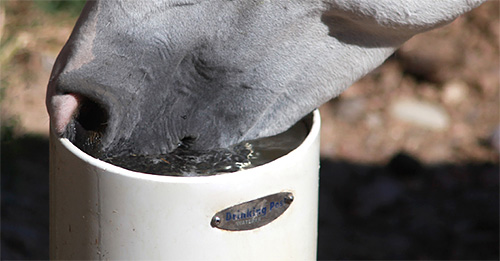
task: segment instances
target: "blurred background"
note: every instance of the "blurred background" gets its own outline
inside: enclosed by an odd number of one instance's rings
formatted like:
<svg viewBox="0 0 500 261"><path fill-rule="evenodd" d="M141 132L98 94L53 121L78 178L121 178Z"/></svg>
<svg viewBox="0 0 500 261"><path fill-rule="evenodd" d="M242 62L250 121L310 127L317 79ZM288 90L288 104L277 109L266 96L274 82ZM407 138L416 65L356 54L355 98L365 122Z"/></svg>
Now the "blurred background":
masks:
<svg viewBox="0 0 500 261"><path fill-rule="evenodd" d="M498 1L489 1L480 7L444 27L414 37L377 69L356 83L340 96L321 107L322 129L318 260L337 259L499 259L499 76L500 5ZM49 121L44 102L46 85L55 58L70 34L84 1L28 1L0 0L0 7L1 199L1 259L48 259L48 131Z"/></svg>

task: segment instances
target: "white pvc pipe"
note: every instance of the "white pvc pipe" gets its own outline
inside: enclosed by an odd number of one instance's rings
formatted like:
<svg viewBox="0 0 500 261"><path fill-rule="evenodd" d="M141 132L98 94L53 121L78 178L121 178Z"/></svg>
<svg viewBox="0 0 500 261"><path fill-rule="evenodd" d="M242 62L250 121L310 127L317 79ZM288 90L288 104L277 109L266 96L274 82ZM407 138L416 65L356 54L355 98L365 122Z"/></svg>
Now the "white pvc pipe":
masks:
<svg viewBox="0 0 500 261"><path fill-rule="evenodd" d="M50 159L50 259L124 259L216 260L316 260L319 164L319 141L320 119L319 112L315 110L310 132L302 144L287 155L261 166L237 172L203 177L181 177L153 175L130 171L98 160L84 153L66 139L60 139L51 134ZM294 199L283 213L269 223L253 229L241 231L230 231L218 228L214 224L218 211L223 213L216 218L231 219L223 210L229 207L281 192L291 192ZM272 211L270 204L275 199L260 201L260 207L266 207L266 214L271 214L279 205L278 199ZM261 221L254 218L245 220L243 215L231 217L248 223ZM248 213L259 216L249 208Z"/></svg>

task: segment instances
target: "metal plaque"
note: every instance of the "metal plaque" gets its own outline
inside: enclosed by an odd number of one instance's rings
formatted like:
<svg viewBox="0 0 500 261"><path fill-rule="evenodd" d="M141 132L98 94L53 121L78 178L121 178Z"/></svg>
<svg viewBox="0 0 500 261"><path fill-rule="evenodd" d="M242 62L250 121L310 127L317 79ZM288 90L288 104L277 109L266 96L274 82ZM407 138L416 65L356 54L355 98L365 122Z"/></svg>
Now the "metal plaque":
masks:
<svg viewBox="0 0 500 261"><path fill-rule="evenodd" d="M216 213L211 220L211 226L214 227L225 230L234 231L241 231L254 229L268 224L283 214L294 200L293 194L289 192L281 192L243 203L227 208Z"/></svg>

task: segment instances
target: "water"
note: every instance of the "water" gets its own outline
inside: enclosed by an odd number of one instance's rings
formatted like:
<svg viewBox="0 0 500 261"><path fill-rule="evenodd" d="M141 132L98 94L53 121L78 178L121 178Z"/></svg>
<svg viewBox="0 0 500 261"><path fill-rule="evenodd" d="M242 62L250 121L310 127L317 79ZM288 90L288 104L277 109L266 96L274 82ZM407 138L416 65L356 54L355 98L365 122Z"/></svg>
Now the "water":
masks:
<svg viewBox="0 0 500 261"><path fill-rule="evenodd" d="M243 142L224 149L218 149L206 151L199 151L191 150L187 147L180 147L171 153L167 154L153 155L131 155L107 158L101 160L129 170L146 173L159 175L178 176L206 176L237 171L262 165L274 160L287 154L301 144L309 132L309 128L312 117L308 116L293 126L287 131L275 136Z"/></svg>

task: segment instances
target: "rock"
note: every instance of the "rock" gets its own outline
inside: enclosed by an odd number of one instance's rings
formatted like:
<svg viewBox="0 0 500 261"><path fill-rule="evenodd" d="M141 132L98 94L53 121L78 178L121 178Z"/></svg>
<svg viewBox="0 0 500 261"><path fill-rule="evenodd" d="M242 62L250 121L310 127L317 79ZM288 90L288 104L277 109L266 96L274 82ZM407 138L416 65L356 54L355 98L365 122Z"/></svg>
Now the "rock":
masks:
<svg viewBox="0 0 500 261"><path fill-rule="evenodd" d="M335 107L335 111L337 116L344 121L351 123L356 122L360 120L364 117L366 109L366 100L362 98L349 98L347 99L339 99Z"/></svg>
<svg viewBox="0 0 500 261"><path fill-rule="evenodd" d="M365 123L367 126L367 127L371 129L381 127L383 126L383 120L382 116L378 113L368 113L366 117Z"/></svg>
<svg viewBox="0 0 500 261"><path fill-rule="evenodd" d="M445 110L441 106L432 104L428 102L415 100L411 99L403 99L401 100L397 100L392 104L390 108L390 112L393 117L405 122L427 129L437 131L441 131L447 129L449 126L449 116Z"/></svg>
<svg viewBox="0 0 500 261"><path fill-rule="evenodd" d="M468 92L468 85L464 82L460 80L454 80L445 84L443 88L442 99L446 104L455 105L460 103L466 99Z"/></svg>

